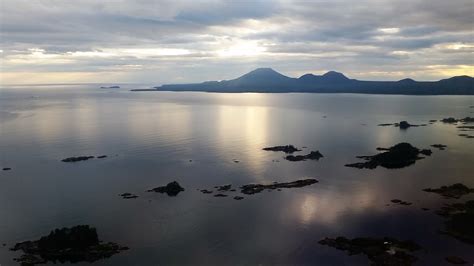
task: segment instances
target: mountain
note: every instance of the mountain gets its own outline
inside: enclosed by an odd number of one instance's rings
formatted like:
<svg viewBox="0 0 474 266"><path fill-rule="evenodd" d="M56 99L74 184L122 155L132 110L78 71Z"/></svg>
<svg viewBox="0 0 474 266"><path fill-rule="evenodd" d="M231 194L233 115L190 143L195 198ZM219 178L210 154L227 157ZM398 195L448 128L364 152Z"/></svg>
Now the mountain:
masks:
<svg viewBox="0 0 474 266"><path fill-rule="evenodd" d="M342 73L334 71L330 71L322 75L306 74L298 78L293 78L285 76L270 68L258 68L242 76L235 79L222 81L210 81L201 83L189 84L169 84L154 88L153 91L194 91L217 92L270 92L274 93L293 92L328 93L356 93L379 94L434 95L474 95L474 78L467 76L459 76L441 80L429 82L417 81L408 78L397 81L364 81L348 78Z"/></svg>

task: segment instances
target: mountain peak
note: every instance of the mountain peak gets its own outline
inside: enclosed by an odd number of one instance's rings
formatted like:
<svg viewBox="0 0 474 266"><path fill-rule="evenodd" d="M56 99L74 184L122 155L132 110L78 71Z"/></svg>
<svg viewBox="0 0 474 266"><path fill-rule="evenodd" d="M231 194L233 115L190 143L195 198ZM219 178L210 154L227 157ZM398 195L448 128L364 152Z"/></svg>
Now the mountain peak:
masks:
<svg viewBox="0 0 474 266"><path fill-rule="evenodd" d="M258 68L238 78L238 80L263 80L282 79L289 79L289 77L285 76L271 68Z"/></svg>
<svg viewBox="0 0 474 266"><path fill-rule="evenodd" d="M339 72L334 71L330 71L326 73L321 76L325 78L325 79L336 80L348 80L348 78L343 74Z"/></svg>

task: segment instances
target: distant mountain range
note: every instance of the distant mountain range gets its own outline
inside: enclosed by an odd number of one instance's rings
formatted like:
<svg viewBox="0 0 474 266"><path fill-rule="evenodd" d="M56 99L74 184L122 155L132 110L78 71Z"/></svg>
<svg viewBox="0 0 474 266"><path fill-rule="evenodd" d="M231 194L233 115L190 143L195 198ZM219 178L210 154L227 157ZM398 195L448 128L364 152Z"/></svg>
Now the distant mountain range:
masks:
<svg viewBox="0 0 474 266"><path fill-rule="evenodd" d="M193 91L216 92L254 92L277 93L297 92L320 93L356 93L379 94L433 95L474 95L474 78L467 76L458 76L437 81L415 81L411 79L404 79L397 81L365 81L347 78L344 74L333 71L328 72L323 75L306 74L298 78L292 78L281 74L270 68L258 68L236 79L220 81L209 81L201 83L187 84L168 84L146 90L134 90L138 91Z"/></svg>

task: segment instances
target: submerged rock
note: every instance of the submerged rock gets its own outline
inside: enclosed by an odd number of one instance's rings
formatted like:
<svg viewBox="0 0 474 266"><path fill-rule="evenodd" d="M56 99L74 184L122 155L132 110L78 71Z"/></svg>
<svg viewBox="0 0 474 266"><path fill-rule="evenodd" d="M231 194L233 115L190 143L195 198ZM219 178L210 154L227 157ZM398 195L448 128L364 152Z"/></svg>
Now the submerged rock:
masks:
<svg viewBox="0 0 474 266"><path fill-rule="evenodd" d="M444 223L444 230L441 231L441 233L449 235L459 240L470 244L474 244L474 200L471 200L464 203L459 203L447 204L435 213L447 219Z"/></svg>
<svg viewBox="0 0 474 266"><path fill-rule="evenodd" d="M16 251L23 251L24 255L14 260L24 265L45 264L49 262L56 263L56 262L63 263L68 262L72 263L83 262L93 262L107 258L129 248L110 242L106 243L100 242L95 228L85 225L81 225L70 228L55 229L47 236L42 237L38 240L21 242L16 244L11 250Z"/></svg>
<svg viewBox="0 0 474 266"><path fill-rule="evenodd" d="M295 181L291 182L281 183L276 182L271 184L266 185L262 184L250 184L239 187L241 188L241 193L250 195L251 194L259 193L266 189L269 190L284 188L295 188L307 186L314 184L319 182L315 179L304 179Z"/></svg>
<svg viewBox="0 0 474 266"><path fill-rule="evenodd" d="M175 196L181 192L182 191L184 191L184 188L181 187L178 182L174 181L170 183L169 183L165 186L158 187L148 190L148 192L152 192L165 193L169 196Z"/></svg>
<svg viewBox="0 0 474 266"><path fill-rule="evenodd" d="M421 154L429 156L432 151L427 149L421 150L415 147L408 143L400 143L387 149L383 148L377 148L381 150L386 151L372 156L357 156L357 158L363 159L367 162L363 162L348 164L344 165L347 167L353 167L361 169L365 168L370 169L374 169L379 166L381 166L389 169L393 169L406 167L413 164L418 160L425 158L418 156Z"/></svg>
<svg viewBox="0 0 474 266"><path fill-rule="evenodd" d="M347 251L349 255L354 255L363 254L367 256L372 263L372 265L412 265L418 259L410 253L417 251L421 249L419 245L412 241L400 241L396 239L387 237L381 238L360 238L348 239L344 237L338 237L336 238L326 238L319 241L319 244L329 246L343 251Z"/></svg>
<svg viewBox="0 0 474 266"><path fill-rule="evenodd" d="M284 145L286 146L281 146L267 147L263 148L263 150L268 151L277 151L275 152L281 151L285 153L289 154L302 150L300 150L292 145Z"/></svg>
<svg viewBox="0 0 474 266"><path fill-rule="evenodd" d="M236 196L232 199L237 200L241 200L245 198L240 196Z"/></svg>
<svg viewBox="0 0 474 266"><path fill-rule="evenodd" d="M423 191L428 192L436 193L446 198L453 198L457 199L461 197L470 193L474 193L474 189L473 188L469 188L463 184L459 183L458 183L448 186L441 186L440 188L432 189L434 188L429 188L423 189Z"/></svg>
<svg viewBox="0 0 474 266"><path fill-rule="evenodd" d="M318 151L312 151L309 154L305 155L299 155L293 156L295 155L289 155L285 157L286 160L291 161L297 161L314 160L318 160L323 157L325 157Z"/></svg>
<svg viewBox="0 0 474 266"><path fill-rule="evenodd" d="M60 161L65 162L73 162L84 161L95 158L94 156L80 156L76 157L72 157L66 158Z"/></svg>
<svg viewBox="0 0 474 266"><path fill-rule="evenodd" d="M118 195L120 196L124 199L131 199L138 198L138 196L131 193L127 193L129 192Z"/></svg>

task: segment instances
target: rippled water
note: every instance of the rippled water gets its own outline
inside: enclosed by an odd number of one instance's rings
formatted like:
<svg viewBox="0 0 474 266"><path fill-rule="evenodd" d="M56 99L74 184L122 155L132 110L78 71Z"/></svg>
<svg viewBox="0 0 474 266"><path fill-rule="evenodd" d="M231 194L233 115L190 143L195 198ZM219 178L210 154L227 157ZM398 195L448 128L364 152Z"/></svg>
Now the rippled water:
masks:
<svg viewBox="0 0 474 266"><path fill-rule="evenodd" d="M406 120L415 124L427 123L430 119L473 116L474 96L396 96L333 94L232 94L153 92L129 92L130 85L118 90L100 89L95 85L4 87L0 90L0 167L11 167L12 171L0 171L0 245L0 265L10 265L19 254L7 250L17 242L39 238L55 228L83 224L95 225L101 238L128 246L130 250L101 261L96 265L219 264L262 264L365 265L369 261L363 256L346 256L344 252L320 245L318 241L325 237L390 236L417 241L425 250L416 253L420 264L441 265L447 255L457 255L474 262L473 246L439 233L443 220L431 211L423 212L420 207L435 209L444 203L456 201L443 199L436 194L423 192L422 188L453 184L459 181L474 188L474 140L460 137L456 126L439 123L403 131L393 127L377 127L378 124ZM375 147L387 147L403 141L423 149L438 142L449 146L444 152L433 148L433 155L407 168L393 170L378 168L374 170L347 168L344 164L360 161L354 156L375 154ZM227 184L240 185L255 182L290 181L302 178L316 178L321 182L311 186L251 195L240 201L203 194L196 190ZM319 150L325 157L319 161L293 162L285 161L282 153L262 151L262 147L291 144L311 150ZM175 197L144 191L177 180L186 190ZM70 156L107 154L108 158L70 164L59 161ZM413 206L385 206L394 198L412 202ZM117 196L125 191L140 195L137 199L125 200ZM474 198L468 195L460 201Z"/></svg>

